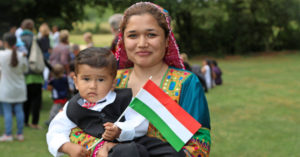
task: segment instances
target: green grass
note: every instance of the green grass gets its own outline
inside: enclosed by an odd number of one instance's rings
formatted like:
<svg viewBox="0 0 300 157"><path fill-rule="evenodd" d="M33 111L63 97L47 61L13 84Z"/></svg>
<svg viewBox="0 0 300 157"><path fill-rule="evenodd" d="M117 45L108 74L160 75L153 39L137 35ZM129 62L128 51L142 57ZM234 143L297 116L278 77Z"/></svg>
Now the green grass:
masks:
<svg viewBox="0 0 300 157"><path fill-rule="evenodd" d="M300 53L266 57L260 57L240 58L236 60L221 60L219 64L223 71L224 85L213 89L207 95L210 110L212 130L211 133L212 137L211 156L277 156L299 156L300 138L300 99L299 95L300 91L300 83L298 80L300 77Z"/></svg>
<svg viewBox="0 0 300 157"><path fill-rule="evenodd" d="M219 64L223 71L223 75L224 85L213 88L210 92L206 94L208 101L210 111L212 128L211 133L212 138L211 157L221 157L226 156L230 157L251 156L267 157L272 156L278 157L285 156L299 156L300 138L300 95L300 81L297 80L300 78L300 52L291 54L282 54L275 56L245 57L241 57L237 59L225 59L219 60ZM50 156L47 149L45 137L47 129L39 130L33 130L29 128L24 128L26 141L22 142L0 143L0 157L13 157L17 156L30 157L45 157ZM51 100L48 92L44 92L43 108L41 112L40 125L47 119L51 104ZM4 130L3 116L0 119L0 133L2 134ZM201 64L201 60L192 60L192 63L196 63Z"/></svg>
<svg viewBox="0 0 300 157"><path fill-rule="evenodd" d="M101 47L110 47L112 41L114 37L112 34L93 34L93 38L94 46ZM71 34L70 37L70 42L73 44L84 45L86 44L83 39L83 34Z"/></svg>

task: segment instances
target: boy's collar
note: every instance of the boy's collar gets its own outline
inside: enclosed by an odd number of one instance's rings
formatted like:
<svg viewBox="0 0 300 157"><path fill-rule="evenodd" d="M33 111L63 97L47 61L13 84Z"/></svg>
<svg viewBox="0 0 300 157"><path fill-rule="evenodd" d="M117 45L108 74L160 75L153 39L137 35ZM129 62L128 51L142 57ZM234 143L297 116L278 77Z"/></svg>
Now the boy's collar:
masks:
<svg viewBox="0 0 300 157"><path fill-rule="evenodd" d="M100 104L106 102L106 101L111 99L113 96L114 98L115 92L111 91L109 91L107 95L103 98L97 101L96 104ZM87 99L82 98L83 101L80 103L79 104L81 105L89 101L85 100Z"/></svg>

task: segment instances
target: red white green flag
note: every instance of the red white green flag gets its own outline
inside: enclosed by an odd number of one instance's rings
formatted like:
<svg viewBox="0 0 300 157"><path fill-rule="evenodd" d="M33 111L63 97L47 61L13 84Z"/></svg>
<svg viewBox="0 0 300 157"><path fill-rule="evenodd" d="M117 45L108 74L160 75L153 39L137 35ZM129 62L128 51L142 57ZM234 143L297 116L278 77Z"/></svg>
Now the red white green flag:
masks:
<svg viewBox="0 0 300 157"><path fill-rule="evenodd" d="M164 137L176 151L179 151L190 138L198 131L201 126L201 124L190 115L173 100L153 82L149 80L138 93L134 99L129 106L142 115L152 123L161 133Z"/></svg>

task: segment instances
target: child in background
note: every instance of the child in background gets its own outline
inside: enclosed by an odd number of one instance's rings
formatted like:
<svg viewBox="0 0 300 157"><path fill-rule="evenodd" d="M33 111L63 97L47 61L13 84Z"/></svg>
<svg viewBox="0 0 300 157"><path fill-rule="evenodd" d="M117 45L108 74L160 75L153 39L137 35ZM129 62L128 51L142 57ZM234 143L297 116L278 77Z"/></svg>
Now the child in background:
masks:
<svg viewBox="0 0 300 157"><path fill-rule="evenodd" d="M85 43L86 41L86 48L89 48L94 46L94 45L92 37L92 33L88 32L86 32L86 34L85 32L83 36Z"/></svg>
<svg viewBox="0 0 300 157"><path fill-rule="evenodd" d="M62 111L54 118L50 124L47 135L47 142L50 153L54 156L59 156L65 153L71 156L96 156L98 152L102 155L107 156L109 149L116 145L108 141L116 140L120 142L133 140L136 137L140 137L146 134L149 122L144 121L144 117L139 114L132 109L127 107L132 98L132 94L131 89L114 89L115 83L116 83L115 78L117 70L117 66L116 61L113 55L108 49L102 48L88 48L81 51L75 59L75 71L74 82L79 93L73 97L65 105ZM91 147L96 140L102 138L106 140L100 143L89 151L86 149ZM120 121L116 122L120 116L125 110L125 116Z"/></svg>
<svg viewBox="0 0 300 157"><path fill-rule="evenodd" d="M46 125L49 125L51 121L56 115L63 107L65 103L66 103L68 99L67 100L70 91L69 88L68 78L64 75L64 67L60 64L56 64L53 66L52 73L52 79L50 79L48 86L48 91L49 89L52 93L53 104L51 109L48 121L45 122Z"/></svg>

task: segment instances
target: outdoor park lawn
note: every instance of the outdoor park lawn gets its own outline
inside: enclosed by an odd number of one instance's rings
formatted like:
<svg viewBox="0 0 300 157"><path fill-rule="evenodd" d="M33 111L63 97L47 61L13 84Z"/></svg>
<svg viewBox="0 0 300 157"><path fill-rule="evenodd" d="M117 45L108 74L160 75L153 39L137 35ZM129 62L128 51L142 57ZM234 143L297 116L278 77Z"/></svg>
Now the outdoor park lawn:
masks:
<svg viewBox="0 0 300 157"><path fill-rule="evenodd" d="M95 45L95 46L104 47L110 46L112 41L114 37L112 34L93 34L93 41ZM83 35L79 34L74 34L70 35L70 42L73 43L80 45L84 45L86 44L83 39Z"/></svg>
<svg viewBox="0 0 300 157"><path fill-rule="evenodd" d="M211 152L210 157L221 157L226 156L231 157L250 156L254 157L259 156L267 157L271 156L276 157L286 156L290 157L295 156L299 156L300 152L300 95L300 52L293 53L281 53L277 55L267 56L238 57L223 59L217 59L223 72L224 85L216 87L206 94L210 110L212 131L211 132L212 139ZM0 143L0 157L45 157L50 156L47 149L45 135L47 131L46 126L41 130L35 130L28 128L24 128L25 136L25 142L20 142ZM40 125L44 126L43 123L48 117L48 113L51 106L51 101L49 92L43 92L43 107L41 113ZM0 133L2 134L4 130L4 126L3 117L0 117ZM198 60L190 60L194 64L201 64L202 58Z"/></svg>

